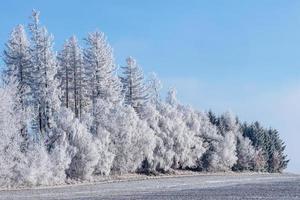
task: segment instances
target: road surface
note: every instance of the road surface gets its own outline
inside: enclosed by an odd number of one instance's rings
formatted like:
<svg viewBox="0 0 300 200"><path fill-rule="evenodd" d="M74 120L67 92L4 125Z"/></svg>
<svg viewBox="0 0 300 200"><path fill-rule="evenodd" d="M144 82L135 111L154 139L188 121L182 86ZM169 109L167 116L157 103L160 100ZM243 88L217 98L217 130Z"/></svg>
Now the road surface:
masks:
<svg viewBox="0 0 300 200"><path fill-rule="evenodd" d="M141 199L145 200L152 199L173 200L185 199L189 200L200 199L251 199L300 199L300 176L291 174L273 175L245 174L238 175L234 174L228 174L226 175L203 175L178 177L158 178L143 180L117 181L113 182L106 182L89 184L71 185L55 187L50 187L30 189L10 190L4 190L0 191L0 200L20 199L26 200L41 199L45 200L62 199L82 200L109 199Z"/></svg>

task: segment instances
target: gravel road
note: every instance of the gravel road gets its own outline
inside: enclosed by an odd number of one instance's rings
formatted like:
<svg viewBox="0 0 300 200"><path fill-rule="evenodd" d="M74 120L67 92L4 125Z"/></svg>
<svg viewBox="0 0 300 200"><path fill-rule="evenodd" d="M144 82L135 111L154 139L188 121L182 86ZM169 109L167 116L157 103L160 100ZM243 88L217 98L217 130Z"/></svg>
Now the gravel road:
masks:
<svg viewBox="0 0 300 200"><path fill-rule="evenodd" d="M172 199L176 200L181 199L193 200L200 199L259 199L300 199L300 176L291 174L239 174L228 174L224 175L206 175L186 176L150 179L144 180L116 181L110 182L104 182L91 184L69 185L65 186L14 190L4 190L0 191L0 200L21 199L27 200L40 199L46 200L53 199L92 200L97 199L152 199L159 200L157 199L167 200Z"/></svg>

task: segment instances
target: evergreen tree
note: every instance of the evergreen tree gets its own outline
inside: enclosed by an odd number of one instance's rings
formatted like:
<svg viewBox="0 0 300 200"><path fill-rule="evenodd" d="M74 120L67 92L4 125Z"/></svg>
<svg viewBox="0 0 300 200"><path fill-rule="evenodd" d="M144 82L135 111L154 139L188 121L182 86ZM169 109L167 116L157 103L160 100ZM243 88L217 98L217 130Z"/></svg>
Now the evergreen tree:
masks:
<svg viewBox="0 0 300 200"><path fill-rule="evenodd" d="M207 115L210 122L217 128L218 137L212 140L208 140L209 150L207 154L205 154L205 160L201 160L207 166L209 171L226 171L231 169L235 165L238 160L237 147L237 138L240 134L239 129L239 125L232 113L228 112L225 113L220 116L216 116L212 111L209 111Z"/></svg>
<svg viewBox="0 0 300 200"><path fill-rule="evenodd" d="M29 93L30 69L30 64L29 43L23 25L19 25L14 28L7 43L5 45L4 55L3 56L6 67L4 71L5 81L9 84L14 84L10 82L14 82L17 84L18 102L24 113L26 113L29 109L29 98L30 100ZM22 122L21 135L28 138L27 127L27 120L28 116L22 116Z"/></svg>
<svg viewBox="0 0 300 200"><path fill-rule="evenodd" d="M150 103L154 104L154 105L159 103L160 101L161 103L160 90L162 89L162 85L160 81L155 73L151 73L149 80L149 99Z"/></svg>
<svg viewBox="0 0 300 200"><path fill-rule="evenodd" d="M108 43L103 33L99 32L95 32L90 34L89 34L87 38L85 39L87 47L84 50L84 60L88 81L89 88L88 93L91 100L93 111L95 110L96 100L100 99L114 103L118 103L121 99L121 85L119 80L115 73L116 68L115 66L112 49Z"/></svg>
<svg viewBox="0 0 300 200"><path fill-rule="evenodd" d="M59 63L58 78L60 82L60 87L62 91L62 101L63 105L70 109L74 112L76 117L81 118L83 112L87 104L87 76L86 76L83 64L83 57L81 49L78 44L76 37L72 36L64 45L63 49L60 53L58 59L59 59Z"/></svg>
<svg viewBox="0 0 300 200"><path fill-rule="evenodd" d="M287 166L287 162L288 164L289 160L287 160L287 156L284 154L285 146L284 142L279 138L279 135L277 130L273 129L270 129L265 132L269 135L269 144L267 145L268 159L268 171L271 172L282 172Z"/></svg>
<svg viewBox="0 0 300 200"><path fill-rule="evenodd" d="M123 77L121 78L123 85L123 92L125 100L125 104L128 105L132 106L137 113L141 112L142 108L148 100L149 96L146 85L145 86L143 73L141 69L138 65L136 61L136 60L131 57L126 58L127 64L125 67L122 67L124 71L123 72Z"/></svg>
<svg viewBox="0 0 300 200"><path fill-rule="evenodd" d="M41 27L39 21L39 12L34 10L32 13L32 21L29 25L31 36L31 40L30 53L31 57L30 70L31 77L30 84L35 114L35 117L33 121L33 128L37 134L37 138L51 135L51 129L55 126L54 119L54 112L59 109L60 102L58 98L59 92L57 88L58 84L54 77L57 71L57 63L52 48L52 37L48 33L45 27Z"/></svg>
<svg viewBox="0 0 300 200"><path fill-rule="evenodd" d="M213 125L218 126L219 124L219 120L215 113L213 113L210 109L208 113L207 114L207 115L210 121Z"/></svg>
<svg viewBox="0 0 300 200"><path fill-rule="evenodd" d="M264 166L259 168L258 170L266 171L271 172L280 172L287 167L288 160L286 155L284 154L285 146L284 142L279 138L278 131L274 129L266 129L261 126L259 122L254 123L249 125L246 123L243 124L242 128L241 128L244 136L249 138L252 142L256 150L260 154L257 154L257 162L264 163ZM262 159L266 162L261 162Z"/></svg>
<svg viewBox="0 0 300 200"><path fill-rule="evenodd" d="M255 159L256 153L255 148L254 148L250 139L241 135L238 135L237 142L237 155L238 159L236 164L233 168L233 170L237 171L250 170L254 170L255 166Z"/></svg>
<svg viewBox="0 0 300 200"><path fill-rule="evenodd" d="M175 88L171 88L168 92L167 94L166 101L169 105L176 106L178 103L177 96L176 98L177 92Z"/></svg>

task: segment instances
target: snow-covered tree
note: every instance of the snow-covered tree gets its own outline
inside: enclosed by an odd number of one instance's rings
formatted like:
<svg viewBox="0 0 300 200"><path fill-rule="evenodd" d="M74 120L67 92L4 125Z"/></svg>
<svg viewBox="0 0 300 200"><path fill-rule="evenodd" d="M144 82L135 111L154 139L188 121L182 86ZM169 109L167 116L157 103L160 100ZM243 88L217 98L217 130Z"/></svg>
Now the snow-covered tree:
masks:
<svg viewBox="0 0 300 200"><path fill-rule="evenodd" d="M148 85L149 83L149 102L153 104L157 104L161 101L160 92L161 88L162 90L162 86L161 81L160 81L155 73L151 73L150 76L149 81Z"/></svg>
<svg viewBox="0 0 300 200"><path fill-rule="evenodd" d="M170 171L173 165L175 153L173 149L173 138L168 134L172 131L166 133L164 127L165 119L161 113L165 104L161 103L156 105L147 103L143 109L142 117L141 119L146 122L149 128L155 133L153 138L155 146L153 150L153 159L148 161L143 165L147 164L149 168L144 168L145 172L149 173L164 172Z"/></svg>
<svg viewBox="0 0 300 200"><path fill-rule="evenodd" d="M75 118L75 115L68 108L62 108L58 114L57 127L56 131L58 132L55 135L59 138L66 138L62 140L65 141L70 146L67 152L70 156L70 163L66 171L68 178L79 179L90 179L94 171L96 165L99 159L99 154L97 150L97 147L92 135L84 124L80 123L79 119ZM54 140L54 146L57 142L57 139Z"/></svg>
<svg viewBox="0 0 300 200"><path fill-rule="evenodd" d="M95 32L89 34L87 38L85 39L87 47L84 50L84 62L88 79L89 90L88 90L93 110L95 109L95 105L98 99L100 99L114 103L120 102L121 98L121 86L120 81L115 72L116 68L114 61L112 48L110 47L104 34L100 32Z"/></svg>
<svg viewBox="0 0 300 200"><path fill-rule="evenodd" d="M254 169L255 157L256 152L254 148L250 139L241 135L238 136L237 145L237 155L238 159L236 164L234 167L235 170L252 170Z"/></svg>
<svg viewBox="0 0 300 200"><path fill-rule="evenodd" d="M43 137L51 135L51 129L55 126L54 121L53 114L60 106L60 102L58 97L59 93L58 88L58 83L54 77L57 71L57 64L54 53L52 49L52 36L48 34L48 33L45 27L41 27L39 21L39 12L33 10L32 15L32 21L29 25L31 36L31 40L30 53L31 57L30 70L31 77L30 84L30 88L32 93L32 97L33 103L35 110L35 117L33 121L33 128L36 132L38 137Z"/></svg>
<svg viewBox="0 0 300 200"><path fill-rule="evenodd" d="M18 98L20 98L16 84L10 81L9 84L0 88L0 144L0 185L7 187L27 186L44 185L64 183L65 181L65 171L70 162L69 156L67 156L66 146L62 140L56 140L57 145L55 149L52 149L52 153L49 154L44 145L45 144L32 143L32 140L26 141L19 133L22 127L22 113L25 112L20 106ZM26 148L22 147L26 144Z"/></svg>
<svg viewBox="0 0 300 200"><path fill-rule="evenodd" d="M272 172L280 172L286 168L288 162L287 157L284 153L285 145L283 141L279 138L278 131L274 129L267 129L261 126L259 122L256 122L251 124L244 123L241 129L244 136L250 139L256 151L255 164L255 168L256 170Z"/></svg>
<svg viewBox="0 0 300 200"><path fill-rule="evenodd" d="M141 166L145 160L150 161L152 160L154 144L153 142L154 136L152 130L148 128L147 124L144 121L140 120L138 116L133 109L129 107L125 107L123 111L117 113L114 117L116 124L113 126L119 127L112 132L112 140L114 144L112 147L112 151L115 155L115 157L113 165L113 169L121 173L126 172L135 172L144 166Z"/></svg>
<svg viewBox="0 0 300 200"><path fill-rule="evenodd" d="M259 148L260 149L256 149L255 153L254 164L254 171L267 171L266 167L267 165L267 161L268 161L266 157L265 153L263 149Z"/></svg>
<svg viewBox="0 0 300 200"><path fill-rule="evenodd" d="M61 97L63 106L67 108L69 108L74 96L72 96L72 92L71 89L74 76L74 71L73 73L74 67L74 61L71 57L70 41L68 40L64 43L63 50L58 54L59 67L57 73L58 78L60 83L59 82L59 86L61 89L62 93ZM72 104L72 109L74 112L74 108ZM77 60L76 58L75 63ZM73 62L72 64L70 63Z"/></svg>
<svg viewBox="0 0 300 200"><path fill-rule="evenodd" d="M96 137L95 135L93 139L96 145L97 151L99 155L99 158L94 170L94 174L97 175L110 175L113 164L113 163L115 156L112 152L110 148L111 144L111 135L107 130L103 129L100 134L99 132Z"/></svg>
<svg viewBox="0 0 300 200"><path fill-rule="evenodd" d="M23 25L19 25L14 28L7 43L6 43L3 57L6 65L4 72L6 82L14 81L17 85L17 90L19 98L19 104L23 111L27 112L30 108L29 101L30 97L29 94L30 72L30 64L29 43ZM28 138L27 121L26 117L30 116L23 116L22 120L22 124L21 135Z"/></svg>
<svg viewBox="0 0 300 200"><path fill-rule="evenodd" d="M284 150L285 150L285 146L284 142L280 139L279 134L279 133L276 129L272 129L272 128L266 131L267 135L269 135L268 143L267 147L268 151L268 171L271 172L281 172L286 168L289 161L288 159L287 161L287 155L285 155Z"/></svg>
<svg viewBox="0 0 300 200"><path fill-rule="evenodd" d="M138 65L136 61L136 60L131 57L126 58L127 65L124 67L122 67L124 71L123 70L123 75L121 79L123 86L123 92L125 100L125 104L128 105L132 106L137 113L141 112L142 108L148 100L149 96L147 89L148 90L144 82L144 78L143 73L141 69Z"/></svg>
<svg viewBox="0 0 300 200"><path fill-rule="evenodd" d="M20 118L22 114L22 109L17 102L20 97L18 94L17 84L10 84L0 88L0 186L10 187L22 184L22 178L24 178L24 172L23 168L26 162L26 159L22 150L22 146L24 143L24 138L21 136L20 131L22 128L22 122Z"/></svg>
<svg viewBox="0 0 300 200"><path fill-rule="evenodd" d="M237 159L235 152L234 140L234 135L230 133L231 134L226 134L224 137L220 137L220 139L215 141L212 141L212 147L211 151L210 151L207 159L209 163L207 167L208 172L209 171L227 171L231 170L231 167L236 163Z"/></svg>
<svg viewBox="0 0 300 200"><path fill-rule="evenodd" d="M88 103L87 90L88 90L87 85L87 78L84 67L83 62L83 57L81 49L78 44L76 37L72 36L70 39L65 42L63 49L60 53L58 59L59 57L59 68L57 76L60 82L60 87L62 91L62 101L63 105L70 109L74 112L76 117L81 118L82 115Z"/></svg>
<svg viewBox="0 0 300 200"><path fill-rule="evenodd" d="M160 102L156 104L147 104L144 110L142 119L147 121L150 128L154 131L156 144L153 154L153 159L152 163L154 171L169 171L172 169L197 169L202 156L206 149L205 149L203 137L209 129L206 127L210 125L209 120L204 118L205 115L195 111L190 107L181 105L177 103L175 92L169 92L167 99L168 103Z"/></svg>
<svg viewBox="0 0 300 200"><path fill-rule="evenodd" d="M211 141L209 144L210 145L208 154L206 156L206 162L208 162L208 167L207 167L209 171L229 171L236 164L237 160L237 153L236 149L237 145L237 136L240 134L239 129L239 125L236 120L232 113L226 111L226 113L217 118L215 118L213 114L209 112L209 118L216 127L218 131L218 137Z"/></svg>
<svg viewBox="0 0 300 200"><path fill-rule="evenodd" d="M96 128L97 132L95 133L97 138L104 138L110 136L109 148L109 152L113 153L113 157L112 169L113 173L122 173L135 172L141 169L143 161L148 160L152 160L152 157L154 145L154 136L152 130L148 127L146 123L140 119L132 107L128 106L116 105L101 100L96 103Z"/></svg>
<svg viewBox="0 0 300 200"><path fill-rule="evenodd" d="M161 115L163 115L167 123L166 122L167 127L162 126L164 132L168 133L172 139L174 143L173 148L174 153L175 151L173 168L176 169L178 168L183 169L190 168L194 169L197 168L197 164L200 159L205 151L203 144L202 134L199 129L200 122L197 120L201 119L200 113L194 112L191 108L187 106L177 105L173 105L167 104L165 108L161 111Z"/></svg>
<svg viewBox="0 0 300 200"><path fill-rule="evenodd" d="M176 98L177 92L175 88L170 88L170 90L169 90L166 98L166 102L171 105L174 106L176 106L178 103L177 96Z"/></svg>

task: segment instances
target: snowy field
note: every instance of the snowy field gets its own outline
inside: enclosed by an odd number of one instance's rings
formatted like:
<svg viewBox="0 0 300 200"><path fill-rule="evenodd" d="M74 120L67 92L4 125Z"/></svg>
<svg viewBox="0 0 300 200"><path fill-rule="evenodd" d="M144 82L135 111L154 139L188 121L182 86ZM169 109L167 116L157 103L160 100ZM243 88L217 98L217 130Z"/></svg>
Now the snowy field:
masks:
<svg viewBox="0 0 300 200"><path fill-rule="evenodd" d="M209 174L203 175L175 176L144 179L144 176L129 179L105 181L91 184L82 184L52 187L47 187L31 189L11 190L4 190L0 191L0 199L6 200L13 199L85 199L300 199L300 175L288 174L249 174L245 173L241 174L233 174L219 174L213 175Z"/></svg>

